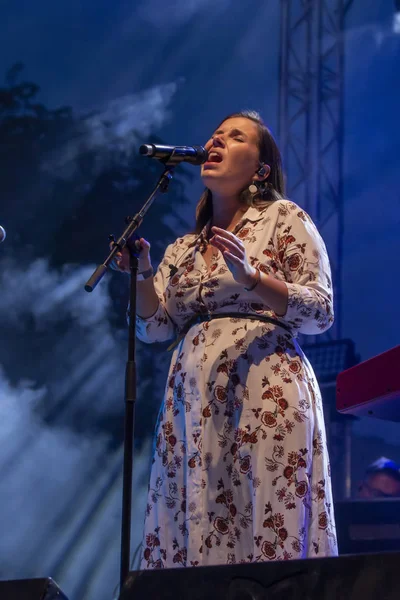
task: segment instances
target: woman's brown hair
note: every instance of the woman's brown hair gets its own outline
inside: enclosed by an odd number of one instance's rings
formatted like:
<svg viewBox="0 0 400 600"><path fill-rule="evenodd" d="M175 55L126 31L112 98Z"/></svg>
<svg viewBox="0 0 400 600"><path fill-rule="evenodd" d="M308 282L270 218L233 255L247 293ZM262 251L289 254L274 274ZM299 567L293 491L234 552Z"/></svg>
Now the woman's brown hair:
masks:
<svg viewBox="0 0 400 600"><path fill-rule="evenodd" d="M242 111L240 112L231 114L222 120L221 124L231 118L246 118L256 123L258 130L258 139L259 157L260 163L268 164L271 170L265 185L260 185L257 194L252 194L247 187L241 192L240 199L244 205L261 207L284 197L284 180L281 155L278 147L270 131L258 113L254 111ZM195 233L199 234L207 223L212 217L213 213L212 208L212 192L206 187L196 207L196 218Z"/></svg>

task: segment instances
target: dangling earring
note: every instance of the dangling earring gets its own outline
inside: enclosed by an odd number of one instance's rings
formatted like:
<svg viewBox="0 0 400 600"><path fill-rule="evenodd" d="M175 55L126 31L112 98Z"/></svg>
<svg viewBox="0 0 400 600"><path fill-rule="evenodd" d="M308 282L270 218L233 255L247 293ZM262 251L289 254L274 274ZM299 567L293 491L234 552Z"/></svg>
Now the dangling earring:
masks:
<svg viewBox="0 0 400 600"><path fill-rule="evenodd" d="M249 192L253 195L257 194L259 190L255 182L252 182L252 184L250 184L249 189L248 187Z"/></svg>

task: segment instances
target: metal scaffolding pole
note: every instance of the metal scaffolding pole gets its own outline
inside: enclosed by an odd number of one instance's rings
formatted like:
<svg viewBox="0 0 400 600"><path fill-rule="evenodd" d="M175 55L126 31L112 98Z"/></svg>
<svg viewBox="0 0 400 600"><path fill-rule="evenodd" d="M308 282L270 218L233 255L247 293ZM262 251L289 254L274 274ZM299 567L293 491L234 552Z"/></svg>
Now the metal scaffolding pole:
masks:
<svg viewBox="0 0 400 600"><path fill-rule="evenodd" d="M280 100L279 105L279 134L288 180L288 196L302 206L315 221L327 245L332 267L335 298L335 324L325 336L329 339L341 339L342 260L344 219L343 192L343 124L344 116L343 93L344 69L344 21L352 0L281 0Z"/></svg>
<svg viewBox="0 0 400 600"><path fill-rule="evenodd" d="M310 212L311 186L310 172L311 168L311 130L312 96L312 67L311 63L312 49L313 0L306 0L302 2L294 2L290 0L281 0L281 39L280 72L279 125L279 135L286 171L291 176L287 184L290 197L297 200L300 205Z"/></svg>

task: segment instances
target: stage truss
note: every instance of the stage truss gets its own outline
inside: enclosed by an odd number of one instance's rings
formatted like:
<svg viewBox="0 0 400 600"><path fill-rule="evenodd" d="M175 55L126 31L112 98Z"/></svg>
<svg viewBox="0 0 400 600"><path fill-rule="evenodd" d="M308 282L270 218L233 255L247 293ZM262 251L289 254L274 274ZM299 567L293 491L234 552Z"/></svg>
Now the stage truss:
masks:
<svg viewBox="0 0 400 600"><path fill-rule="evenodd" d="M314 219L327 245L332 267L335 297L335 324L325 336L329 339L341 339L342 261L344 218L343 195L343 133L344 111L343 85L344 79L344 35L345 17L353 0L281 0L280 98L279 103L279 135L287 176L288 197L300 204Z"/></svg>

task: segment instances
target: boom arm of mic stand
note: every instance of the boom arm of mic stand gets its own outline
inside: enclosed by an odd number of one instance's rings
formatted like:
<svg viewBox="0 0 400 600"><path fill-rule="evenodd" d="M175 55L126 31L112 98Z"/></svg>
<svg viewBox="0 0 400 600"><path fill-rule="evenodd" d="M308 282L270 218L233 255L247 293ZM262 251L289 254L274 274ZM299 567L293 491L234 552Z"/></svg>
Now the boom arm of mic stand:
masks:
<svg viewBox="0 0 400 600"><path fill-rule="evenodd" d="M122 500L121 539L120 584L120 592L129 573L130 562L132 481L133 463L134 434L135 405L137 396L136 363L135 359L136 351L136 279L138 264L137 255L132 247L130 255L130 271L131 275L130 288L130 298L128 344L128 356L125 373L125 412L124 435L123 481ZM152 193L139 212L132 219L114 246L104 263L97 268L85 285L85 290L91 292L103 277L116 252L121 250L128 245L133 234L142 222L144 217L154 200L158 192L166 193L173 174L174 166L166 165L165 169Z"/></svg>
<svg viewBox="0 0 400 600"><path fill-rule="evenodd" d="M141 224L145 215L149 209L158 193L166 193L170 182L173 176L174 166L166 166L166 167L153 191L139 212L131 219L129 224L120 237L115 243L110 253L103 263L97 267L85 285L85 290L88 292L92 292L101 280L106 272L116 253L124 248L128 243L131 237Z"/></svg>

